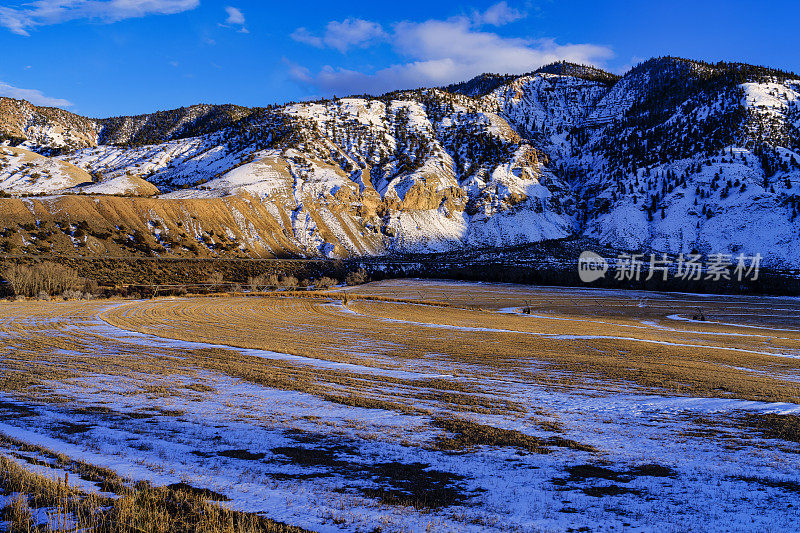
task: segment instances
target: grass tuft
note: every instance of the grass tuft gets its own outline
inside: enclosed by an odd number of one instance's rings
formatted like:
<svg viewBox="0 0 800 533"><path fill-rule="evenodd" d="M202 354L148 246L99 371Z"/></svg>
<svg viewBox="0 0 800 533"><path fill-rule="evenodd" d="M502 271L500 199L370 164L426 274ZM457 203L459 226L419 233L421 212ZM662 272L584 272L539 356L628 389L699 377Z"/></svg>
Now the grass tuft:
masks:
<svg viewBox="0 0 800 533"><path fill-rule="evenodd" d="M450 436L441 436L436 439L435 445L439 450L458 451L465 450L472 447L483 445L505 447L515 447L522 450L534 453L550 453L552 447L562 447L580 451L597 452L596 448L573 440L560 437L539 437L525 434L516 430L509 430L481 424L460 418L452 418L436 417L433 421L433 425L450 433Z"/></svg>
<svg viewBox="0 0 800 533"><path fill-rule="evenodd" d="M800 443L800 417L793 415L765 414L748 414L742 417L743 424L758 431L764 436L768 438L773 438L791 442Z"/></svg>

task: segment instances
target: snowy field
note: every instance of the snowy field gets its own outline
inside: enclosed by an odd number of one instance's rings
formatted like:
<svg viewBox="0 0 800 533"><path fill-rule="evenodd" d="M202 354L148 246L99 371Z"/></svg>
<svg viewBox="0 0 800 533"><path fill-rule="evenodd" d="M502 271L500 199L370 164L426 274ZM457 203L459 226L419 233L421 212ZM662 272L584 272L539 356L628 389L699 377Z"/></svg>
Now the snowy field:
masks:
<svg viewBox="0 0 800 533"><path fill-rule="evenodd" d="M183 483L218 494L221 505L316 531L787 531L800 524L800 422L800 300L529 287L515 285L396 280L302 296L283 295L82 302L0 302L0 438L0 454L18 465L56 479L70 469L52 463L41 449L111 470L132 482L147 480L156 486ZM105 488L72 470L69 484L86 493L101 493ZM15 495L0 491L0 508Z"/></svg>

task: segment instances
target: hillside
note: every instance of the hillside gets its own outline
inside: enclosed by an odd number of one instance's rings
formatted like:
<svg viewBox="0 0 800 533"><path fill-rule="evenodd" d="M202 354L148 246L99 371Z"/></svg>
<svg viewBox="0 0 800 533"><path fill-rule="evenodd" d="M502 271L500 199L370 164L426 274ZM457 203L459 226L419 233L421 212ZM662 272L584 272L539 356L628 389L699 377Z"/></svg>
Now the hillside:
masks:
<svg viewBox="0 0 800 533"><path fill-rule="evenodd" d="M103 195L99 196L63 195L56 197L34 198L0 198L0 250L7 254L59 255L128 257L139 256L212 257L223 255L234 257L259 256L288 257L314 253L296 245L297 236L284 229L282 216L269 210L264 204L247 197L174 200Z"/></svg>
<svg viewBox="0 0 800 533"><path fill-rule="evenodd" d="M92 176L85 170L61 160L44 156L20 147L5 146L0 148L0 188L8 193L25 194L32 194L49 193L66 190L72 187L93 182Z"/></svg>
<svg viewBox="0 0 800 533"><path fill-rule="evenodd" d="M26 101L0 97L0 141L16 145L23 142L45 154L51 154L97 145L98 124L93 120L56 108L35 106Z"/></svg>
<svg viewBox="0 0 800 533"><path fill-rule="evenodd" d="M454 250L477 246L506 247L579 234L613 247L646 251L762 254L772 266L800 266L797 217L800 178L800 79L794 74L752 65L702 62L666 57L644 62L620 77L592 67L557 62L521 76L487 74L446 88L395 92L379 97L358 97L266 108L202 105L135 117L89 120L58 110L43 110L21 101L3 99L0 125L7 141L87 173L95 185L60 182L39 189L1 182L7 193L76 193L159 196L151 200L125 200L143 205L217 205L202 215L209 225L237 240L249 231L251 240L236 248L247 255L343 256ZM70 206L99 200L96 196L75 196ZM246 215L230 206L243 204L253 207ZM178 226L168 208L163 224ZM221 253L199 242L203 254ZM141 230L155 235L140 216ZM179 253L166 245L160 254Z"/></svg>
<svg viewBox="0 0 800 533"><path fill-rule="evenodd" d="M137 145L161 143L171 139L196 136L216 131L232 124L237 120L251 114L251 109L233 105L208 105L202 104L173 110L129 117L116 117L98 120L99 127L98 144Z"/></svg>

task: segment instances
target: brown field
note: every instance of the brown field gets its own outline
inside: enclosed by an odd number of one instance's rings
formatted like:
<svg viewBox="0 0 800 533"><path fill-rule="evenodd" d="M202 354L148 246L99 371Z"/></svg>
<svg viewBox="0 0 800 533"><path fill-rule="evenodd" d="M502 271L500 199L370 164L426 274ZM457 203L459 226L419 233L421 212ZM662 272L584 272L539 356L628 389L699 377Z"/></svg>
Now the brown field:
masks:
<svg viewBox="0 0 800 533"><path fill-rule="evenodd" d="M290 524L310 529L332 525L347 530L380 526L387 531L422 528L451 530L477 524L494 528L512 518L496 506L485 507L475 492L517 473L505 454L542 474L522 474L530 503L555 530L599 513L601 524L614 523L599 510L573 516L549 511L561 491L581 491L584 506L603 498L637 499L647 492L636 479L668 479L675 494L693 490L697 479L722 484L695 459L683 466L680 457L734 454L724 460L789 468L797 452L797 417L771 407L800 404L800 300L646 293L398 280L312 293L292 292L135 300L0 303L0 501L23 481L31 486L28 507L53 507L53 493L67 499L61 510L75 519L102 515L105 531L128 530L118 524L147 518L161 500L186 508L188 523L170 511L159 518L163 530L256 531ZM74 479L97 479L86 461L70 459L70 453L90 453L118 494L116 501L47 482L53 460ZM700 500L685 517L646 512L637 523L657 527L665 518L677 529L709 511ZM724 483L767 484L778 499L795 481L749 473ZM27 512L21 502L8 500L3 516L23 524ZM205 489L229 495L240 515L202 496ZM691 410L708 402L734 401L722 411ZM286 495L284 507L254 503L268 500L275 491ZM46 470L26 479L22 466L41 463ZM734 506L740 486L719 493ZM453 461L477 461L477 466L458 471ZM405 463L389 450L417 457ZM750 413L736 412L741 406L758 406ZM186 495L164 485L191 488ZM705 321L679 320L702 314ZM236 428L229 436L215 428ZM145 477L154 485L134 485Z"/></svg>
<svg viewBox="0 0 800 533"><path fill-rule="evenodd" d="M310 357L403 369L409 365L435 372L450 364L455 375L499 372L554 384L568 381L571 388L584 382L614 388L635 384L650 391L709 397L734 397L765 401L799 401L799 385L784 378L800 376L800 338L800 331L773 331L769 328L790 329L800 304L782 304L779 311L767 302L743 298L717 298L665 297L651 300L621 296L562 297L561 291L535 291L459 290L455 284L425 284L424 290L396 288L391 283L332 293L331 298L349 297L346 308L332 305L327 297L280 296L257 298L224 297L183 300L162 300L125 305L103 313L102 318L121 328L185 340L283 352ZM352 338L370 337L375 345L368 354L352 351ZM665 319L673 314L691 317L701 307L707 323L689 323ZM498 313L498 309L529 306L533 313L527 316ZM712 323L716 321L747 324L749 328ZM548 364L548 373L538 372L541 364ZM458 365L466 365L468 372L459 372ZM474 331L449 329L449 325Z"/></svg>

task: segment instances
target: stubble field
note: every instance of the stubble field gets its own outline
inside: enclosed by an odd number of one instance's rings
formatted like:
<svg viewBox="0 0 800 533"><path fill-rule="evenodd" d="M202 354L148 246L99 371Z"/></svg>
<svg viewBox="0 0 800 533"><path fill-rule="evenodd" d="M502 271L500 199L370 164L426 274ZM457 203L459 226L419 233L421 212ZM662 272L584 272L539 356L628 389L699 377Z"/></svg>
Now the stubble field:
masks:
<svg viewBox="0 0 800 533"><path fill-rule="evenodd" d="M275 522L321 531L421 531L708 530L783 531L800 521L800 425L796 418L800 396L800 300L784 298L721 297L408 280L396 280L322 292L93 302L5 302L0 305L0 448L3 483L0 498L7 524L19 523L22 472L39 476L39 486L69 474L68 492L73 499L105 498L103 519L119 524L138 480L196 496L206 515L229 521L228 529L184 524L185 530L282 530ZM45 498L29 498L29 523L52 523L65 530L96 521L98 515Z"/></svg>

